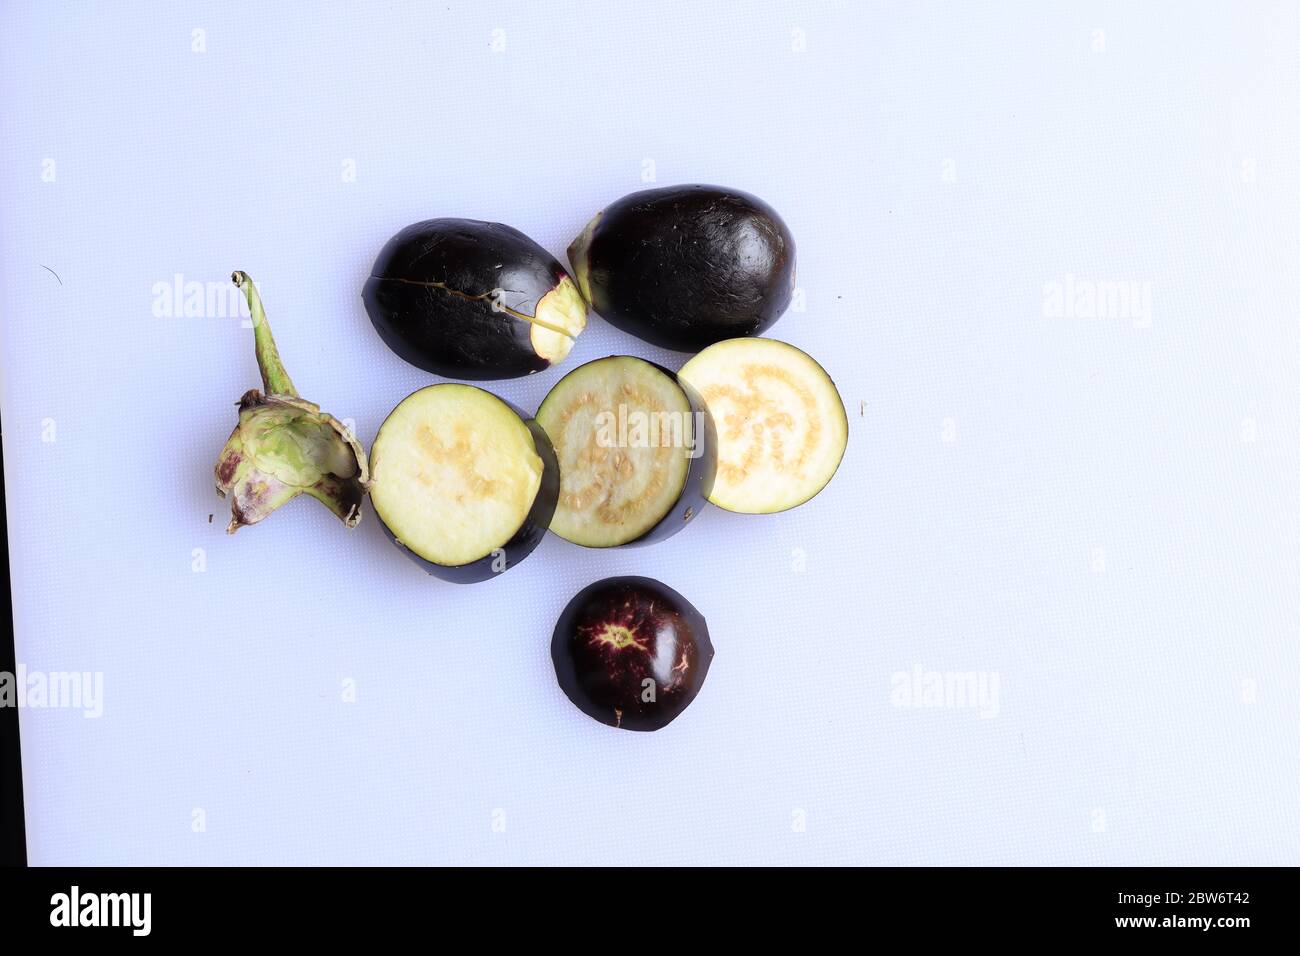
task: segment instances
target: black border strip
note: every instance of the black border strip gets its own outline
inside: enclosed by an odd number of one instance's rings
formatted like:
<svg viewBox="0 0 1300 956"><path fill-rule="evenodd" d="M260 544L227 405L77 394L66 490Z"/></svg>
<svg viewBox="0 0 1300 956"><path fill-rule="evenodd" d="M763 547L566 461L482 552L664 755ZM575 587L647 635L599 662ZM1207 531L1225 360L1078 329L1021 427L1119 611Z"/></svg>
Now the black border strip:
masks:
<svg viewBox="0 0 1300 956"><path fill-rule="evenodd" d="M20 867L27 865L19 725L19 708L0 705L0 866ZM4 632L0 639L0 672L16 673L16 655L7 528L7 506L4 492L3 427L0 423L0 536L5 552L2 593L3 605L0 627Z"/></svg>
<svg viewBox="0 0 1300 956"><path fill-rule="evenodd" d="M824 879L757 868L703 868L698 877L654 864L586 869L525 867L504 872L470 868L160 868L156 867L54 868L0 871L0 900L4 939L14 953L36 952L29 945L51 939L50 953L83 948L99 954L143 927L143 896L116 909L116 925L71 927L73 886L80 900L103 893L149 893L149 935L161 942L217 944L245 952L254 940L291 938L297 950L377 950L376 942L403 944L415 933L427 936L433 922L454 922L514 948L535 948L538 929L556 925L555 899L569 900L597 884L618 885L632 875L706 893L721 881L744 892L742 908L724 902L714 907L712 924L725 929L730 950L757 950L783 928L808 940L803 949L837 950L833 937L841 933L917 942L904 951L931 954L974 949L1008 951L1004 943L1025 943L1011 951L1053 952L1064 948L1058 943L1100 942L1104 953L1126 950L1185 952L1192 940L1209 941L1221 952L1275 952L1295 943L1296 869L1275 868L857 868L845 879L839 866ZM629 923L625 910L595 907L583 916L584 939L629 938ZM502 889L511 887L509 920L502 920ZM52 918L61 902L67 926ZM555 892L537 892L542 869L541 880ZM1199 890L1213 901L1192 900Z"/></svg>

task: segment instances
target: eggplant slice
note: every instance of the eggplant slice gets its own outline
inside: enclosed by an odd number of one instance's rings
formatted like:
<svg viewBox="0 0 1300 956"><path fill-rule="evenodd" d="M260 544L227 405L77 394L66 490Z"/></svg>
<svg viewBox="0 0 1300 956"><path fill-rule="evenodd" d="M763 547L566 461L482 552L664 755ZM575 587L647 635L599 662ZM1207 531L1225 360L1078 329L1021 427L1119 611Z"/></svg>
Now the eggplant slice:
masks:
<svg viewBox="0 0 1300 956"><path fill-rule="evenodd" d="M813 497L831 480L845 452L848 430L847 415L835 385L823 368L804 352L788 344L769 339L747 338L722 341L700 352L678 372L679 379L700 394L717 431L718 451L717 474L708 500L727 511L752 514L776 513L801 505Z"/></svg>
<svg viewBox="0 0 1300 956"><path fill-rule="evenodd" d="M451 378L482 380L518 377L545 369L565 359L586 323L587 306L576 285L556 259L523 233L504 224L444 218L418 222L400 231L381 250L363 290L363 300L374 327L387 345L400 357L423 370Z"/></svg>
<svg viewBox="0 0 1300 956"><path fill-rule="evenodd" d="M715 453L702 403L693 400L671 372L632 356L613 356L586 363L560 380L542 402L536 417L553 444L560 467L561 491L550 530L569 541L586 547L601 548L662 540L684 527L703 508L712 481Z"/></svg>
<svg viewBox="0 0 1300 956"><path fill-rule="evenodd" d="M734 189L703 185L681 185L640 191L621 198L596 215L568 248L568 257L584 297L598 314L615 326L657 346L690 353L727 338L760 334L784 313L792 297L795 273L795 247L792 235L775 210L753 195Z"/></svg>
<svg viewBox="0 0 1300 956"><path fill-rule="evenodd" d="M545 432L500 398L474 386L446 383L423 388L404 399L384 421L371 448L372 500L379 519L394 541L431 574L460 584L485 580L523 560L541 541L553 513L559 487L557 466Z"/></svg>
<svg viewBox="0 0 1300 956"><path fill-rule="evenodd" d="M585 714L602 723L629 731L655 731L669 724L687 708L700 692L715 653L704 617L683 595L657 580L643 577L617 577L595 582L578 593L563 610L552 634L551 654L557 680L566 697Z"/></svg>

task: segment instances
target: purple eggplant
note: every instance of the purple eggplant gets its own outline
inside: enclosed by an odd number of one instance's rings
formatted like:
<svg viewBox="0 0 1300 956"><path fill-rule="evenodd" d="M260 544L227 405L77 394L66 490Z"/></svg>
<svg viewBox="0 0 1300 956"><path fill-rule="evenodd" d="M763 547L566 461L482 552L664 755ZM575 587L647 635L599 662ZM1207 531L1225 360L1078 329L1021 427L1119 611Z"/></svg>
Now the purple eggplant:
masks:
<svg viewBox="0 0 1300 956"><path fill-rule="evenodd" d="M623 730L655 731L678 717L700 692L714 654L704 617L684 596L661 582L646 577L613 577L588 585L572 599L561 614L553 633L551 653L558 683L573 704L595 720Z"/></svg>

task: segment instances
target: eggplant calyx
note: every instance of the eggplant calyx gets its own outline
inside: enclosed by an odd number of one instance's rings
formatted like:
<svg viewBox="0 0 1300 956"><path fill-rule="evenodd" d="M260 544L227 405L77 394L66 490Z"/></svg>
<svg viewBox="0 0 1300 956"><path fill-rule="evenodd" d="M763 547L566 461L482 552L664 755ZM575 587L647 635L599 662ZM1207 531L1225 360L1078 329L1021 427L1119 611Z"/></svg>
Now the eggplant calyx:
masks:
<svg viewBox="0 0 1300 956"><path fill-rule="evenodd" d="M266 392L270 394L294 396L298 394L281 360L258 292L253 282L244 272L236 270L232 275L232 282L245 293L254 329L257 360Z"/></svg>
<svg viewBox="0 0 1300 956"><path fill-rule="evenodd" d="M245 292L253 319L258 361L267 395L254 388L244 393L239 402L239 419L219 457L215 470L217 494L231 499L232 516L226 532L255 523L300 494L307 494L325 505L350 528L361 519L361 503L371 484L366 453L349 428L315 404L299 397L279 357L260 299L250 279L243 272L235 272L231 279Z"/></svg>

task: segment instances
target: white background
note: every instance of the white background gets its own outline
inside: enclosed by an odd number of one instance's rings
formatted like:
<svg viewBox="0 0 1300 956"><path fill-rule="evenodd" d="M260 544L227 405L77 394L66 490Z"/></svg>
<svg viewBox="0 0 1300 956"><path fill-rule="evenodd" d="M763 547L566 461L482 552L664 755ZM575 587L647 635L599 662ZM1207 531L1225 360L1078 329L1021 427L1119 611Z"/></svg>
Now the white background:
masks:
<svg viewBox="0 0 1300 956"><path fill-rule="evenodd" d="M452 3L6 4L0 19L0 210L4 449L19 660L33 670L103 672L104 714L27 709L21 732L33 863L1295 863L1297 859L1300 573L1297 445L1300 277L1300 13L1287 4L752 4ZM654 176L654 185L711 181L756 192L781 211L796 238L803 301L769 333L810 351L836 378L851 416L849 449L835 482L807 507L769 518L706 511L688 531L650 549L586 552L553 537L505 578L466 588L429 579L387 542L372 514L353 533L306 499L231 538L210 475L243 391L258 383L250 333L235 316L157 315L156 282L224 282L235 267L258 279L286 364L305 397L356 423L367 445L391 406L432 378L392 356L369 326L359 291L384 240L418 218L460 216L510 222L559 255L593 212ZM559 608L587 582L620 572L654 576L687 594L707 618L718 653L701 696L672 727L650 736L616 732L580 715L554 685L547 644ZM998 679L997 713L891 704L892 676L915 668ZM1047 290L1071 276L1150 289L1150 319L1047 316ZM493 388L530 411L565 370L622 351L679 366L686 357L649 348L594 318L564 367Z"/></svg>

